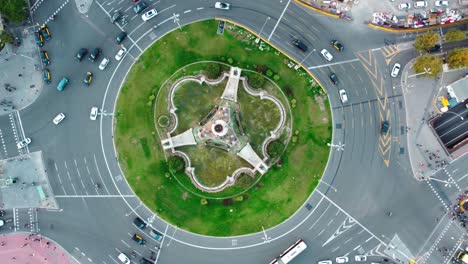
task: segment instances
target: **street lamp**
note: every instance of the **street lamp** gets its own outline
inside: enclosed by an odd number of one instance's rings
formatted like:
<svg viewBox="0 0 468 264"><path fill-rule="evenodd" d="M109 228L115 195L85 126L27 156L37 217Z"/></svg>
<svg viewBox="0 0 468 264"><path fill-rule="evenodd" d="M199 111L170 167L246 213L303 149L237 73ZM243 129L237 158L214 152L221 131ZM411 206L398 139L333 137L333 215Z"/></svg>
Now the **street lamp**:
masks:
<svg viewBox="0 0 468 264"><path fill-rule="evenodd" d="M327 143L327 146L332 147L333 149L333 147L337 148L338 151L344 150L344 148L345 144L341 144L341 143L340 141L338 145L334 145L333 143Z"/></svg>
<svg viewBox="0 0 468 264"><path fill-rule="evenodd" d="M419 73L408 76L408 77L412 77L421 75L426 74L431 74L430 70L432 69L430 68L424 68L424 72Z"/></svg>

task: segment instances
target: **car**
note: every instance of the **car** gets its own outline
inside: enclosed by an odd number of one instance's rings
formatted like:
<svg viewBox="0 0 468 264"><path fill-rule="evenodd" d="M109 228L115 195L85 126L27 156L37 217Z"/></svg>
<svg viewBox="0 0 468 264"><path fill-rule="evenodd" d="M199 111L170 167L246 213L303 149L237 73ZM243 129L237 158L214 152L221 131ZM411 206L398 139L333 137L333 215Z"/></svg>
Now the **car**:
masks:
<svg viewBox="0 0 468 264"><path fill-rule="evenodd" d="M365 262L367 259L368 258L364 255L356 255L355 258L355 262Z"/></svg>
<svg viewBox="0 0 468 264"><path fill-rule="evenodd" d="M127 51L127 49L126 48L122 46L121 48L116 55L115 58L118 61L120 61L124 55Z"/></svg>
<svg viewBox="0 0 468 264"><path fill-rule="evenodd" d="M48 69L44 69L43 72L43 79L45 83L50 84L51 80L51 75L49 70Z"/></svg>
<svg viewBox="0 0 468 264"><path fill-rule="evenodd" d="M62 91L67 85L69 81L69 79L65 77L63 77L61 81L59 83L57 87L57 90Z"/></svg>
<svg viewBox="0 0 468 264"><path fill-rule="evenodd" d="M132 237L132 238L137 244L142 245L146 244L146 240L141 237L140 235L136 234L135 233Z"/></svg>
<svg viewBox="0 0 468 264"><path fill-rule="evenodd" d="M25 147L31 143L31 139L29 138L25 138L25 139L17 143L17 148L20 149L24 148Z"/></svg>
<svg viewBox="0 0 468 264"><path fill-rule="evenodd" d="M99 69L102 70L104 70L107 66L110 61L111 60L107 57L103 58L103 59L99 65Z"/></svg>
<svg viewBox="0 0 468 264"><path fill-rule="evenodd" d="M0 227L4 226L5 223L4 220L0 219Z"/></svg>
<svg viewBox="0 0 468 264"><path fill-rule="evenodd" d="M56 126L57 125L65 118L65 115L62 113L59 113L58 115L54 117L53 122Z"/></svg>
<svg viewBox="0 0 468 264"><path fill-rule="evenodd" d="M126 38L127 34L127 33L123 31L119 33L116 38L116 43L119 44Z"/></svg>
<svg viewBox="0 0 468 264"><path fill-rule="evenodd" d="M292 41L292 44L302 51L305 52L309 49L308 48L303 42L298 39L296 39Z"/></svg>
<svg viewBox="0 0 468 264"><path fill-rule="evenodd" d="M426 8L428 5L427 1L418 1L414 2L414 8Z"/></svg>
<svg viewBox="0 0 468 264"><path fill-rule="evenodd" d="M348 98L345 90L344 89L340 89L342 90L339 90L340 100L341 98L342 103L344 103L348 102Z"/></svg>
<svg viewBox="0 0 468 264"><path fill-rule="evenodd" d="M321 53L326 60L331 61L333 60L333 58L332 54L327 51L326 49L322 49L321 52Z"/></svg>
<svg viewBox="0 0 468 264"><path fill-rule="evenodd" d="M395 63L393 67L391 72L391 76L395 78L398 76L401 66L399 63Z"/></svg>
<svg viewBox="0 0 468 264"><path fill-rule="evenodd" d="M143 257L139 260L139 264L154 264L154 262L150 260L146 259L148 258Z"/></svg>
<svg viewBox="0 0 468 264"><path fill-rule="evenodd" d="M95 120L97 119L98 111L98 107L92 107L90 113L90 118L91 120Z"/></svg>
<svg viewBox="0 0 468 264"><path fill-rule="evenodd" d="M448 6L449 4L449 2L447 1L435 1L435 6L437 7Z"/></svg>
<svg viewBox="0 0 468 264"><path fill-rule="evenodd" d="M35 33L34 31L34 35L36 43L39 47L42 47L44 44L44 40L43 36L40 31L36 31Z"/></svg>
<svg viewBox="0 0 468 264"><path fill-rule="evenodd" d="M139 1L135 6L134 9L133 9L136 14L140 13L142 11L148 7L148 4L147 3L143 1Z"/></svg>
<svg viewBox="0 0 468 264"><path fill-rule="evenodd" d="M381 125L381 134L387 134L389 130L390 126L389 122L386 120L382 122Z"/></svg>
<svg viewBox="0 0 468 264"><path fill-rule="evenodd" d="M398 9L403 10L407 10L411 8L411 7L410 3L401 3L398 5Z"/></svg>
<svg viewBox="0 0 468 264"><path fill-rule="evenodd" d="M110 19L111 23L114 23L119 20L122 16L122 15L119 11L115 11L112 15Z"/></svg>
<svg viewBox="0 0 468 264"><path fill-rule="evenodd" d="M342 50L343 52L344 46L337 40L332 40L331 43L335 49L341 52Z"/></svg>
<svg viewBox="0 0 468 264"><path fill-rule="evenodd" d="M151 229L150 233L149 233L151 237L158 241L158 242L162 242L163 236L162 234L153 229Z"/></svg>
<svg viewBox="0 0 468 264"><path fill-rule="evenodd" d="M341 257L337 257L336 259L336 263L346 263L350 260L349 259L347 256L343 256Z"/></svg>
<svg viewBox="0 0 468 264"><path fill-rule="evenodd" d="M130 264L131 262L129 258L123 253L121 253L118 255L118 259L123 263L126 264Z"/></svg>
<svg viewBox="0 0 468 264"><path fill-rule="evenodd" d="M333 264L331 260L321 260L323 261L319 261L318 264Z"/></svg>
<svg viewBox="0 0 468 264"><path fill-rule="evenodd" d="M229 3L221 2L216 2L215 4L215 8L218 9L224 10L228 10L230 9L230 5Z"/></svg>
<svg viewBox="0 0 468 264"><path fill-rule="evenodd" d="M333 72L332 71L329 75L330 80L331 80L334 85L338 85L339 83L339 81L335 73Z"/></svg>
<svg viewBox="0 0 468 264"><path fill-rule="evenodd" d="M157 11L154 9L152 9L144 13L141 17L143 21L147 21L156 16L157 15Z"/></svg>
<svg viewBox="0 0 468 264"><path fill-rule="evenodd" d="M41 26L40 29L40 30L44 37L47 41L51 39L51 34L47 26L45 24Z"/></svg>
<svg viewBox="0 0 468 264"><path fill-rule="evenodd" d="M88 58L89 61L92 62L96 61L99 56L101 53L102 52L100 48L95 48L90 54Z"/></svg>
<svg viewBox="0 0 468 264"><path fill-rule="evenodd" d="M138 228L142 229L146 228L147 224L141 219L142 218L136 217L133 222Z"/></svg>
<svg viewBox="0 0 468 264"><path fill-rule="evenodd" d="M93 77L93 73L89 71L88 71L85 76L84 83L85 85L89 86L92 82Z"/></svg>
<svg viewBox="0 0 468 264"><path fill-rule="evenodd" d="M81 48L77 53L75 57L76 57L77 61L81 61L87 53L89 51L85 48Z"/></svg>
<svg viewBox="0 0 468 264"><path fill-rule="evenodd" d="M50 64L49 56L48 55L47 51L40 51L40 54L42 62L45 66Z"/></svg>
<svg viewBox="0 0 468 264"><path fill-rule="evenodd" d="M441 49L441 46L438 44L436 44L436 45L428 49L427 50L428 53L432 53L437 52Z"/></svg>

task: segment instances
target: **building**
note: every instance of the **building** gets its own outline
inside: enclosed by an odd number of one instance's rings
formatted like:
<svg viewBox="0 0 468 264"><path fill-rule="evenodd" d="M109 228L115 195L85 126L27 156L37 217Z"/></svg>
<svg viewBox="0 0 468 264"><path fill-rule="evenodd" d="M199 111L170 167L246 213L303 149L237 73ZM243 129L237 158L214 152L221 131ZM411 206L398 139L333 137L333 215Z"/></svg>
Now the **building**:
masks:
<svg viewBox="0 0 468 264"><path fill-rule="evenodd" d="M447 86L447 88L449 95L457 100L457 102L461 102L468 98L468 76L465 76L465 77L458 80Z"/></svg>

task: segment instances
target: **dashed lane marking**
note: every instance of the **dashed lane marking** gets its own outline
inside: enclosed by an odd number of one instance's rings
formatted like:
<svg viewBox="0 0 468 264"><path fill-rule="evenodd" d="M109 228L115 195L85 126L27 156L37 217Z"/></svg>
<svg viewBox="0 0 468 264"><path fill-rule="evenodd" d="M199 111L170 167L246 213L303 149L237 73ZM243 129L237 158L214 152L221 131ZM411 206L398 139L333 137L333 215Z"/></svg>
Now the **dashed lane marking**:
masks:
<svg viewBox="0 0 468 264"><path fill-rule="evenodd" d="M269 42L274 33L281 20L289 5L291 1L292 0L289 0L281 14L279 18L268 38L268 40Z"/></svg>
<svg viewBox="0 0 468 264"><path fill-rule="evenodd" d="M47 18L45 22L43 22L43 24L47 24L51 21L53 16L55 16L68 4L70 0L66 0L58 9L54 11L52 15L48 18Z"/></svg>
<svg viewBox="0 0 468 264"><path fill-rule="evenodd" d="M462 190L457 183L453 178L451 173L447 170L446 165L445 167L444 165L443 170L448 176L449 181L447 182L450 182L454 184L460 193Z"/></svg>
<svg viewBox="0 0 468 264"><path fill-rule="evenodd" d="M430 182L430 181L428 178L426 181L429 186L433 192L439 200L447 210L448 211L450 210L448 206L442 199L439 194L434 188Z"/></svg>
<svg viewBox="0 0 468 264"><path fill-rule="evenodd" d="M186 14L192 12L190 11L192 10L187 10L182 13Z"/></svg>
<svg viewBox="0 0 468 264"><path fill-rule="evenodd" d="M447 231L454 221L452 220L450 220L448 224L445 227L435 242L431 247L428 252L428 254L425 254L424 257L424 262L427 261L427 260L432 253L436 248L440 242Z"/></svg>
<svg viewBox="0 0 468 264"><path fill-rule="evenodd" d="M3 149L5 154L5 157L8 157L8 154L5 143L3 136L1 128L0 130L0 140L2 144Z"/></svg>
<svg viewBox="0 0 468 264"><path fill-rule="evenodd" d="M137 196L133 195L56 195L55 198L123 198L121 197L129 198L133 198Z"/></svg>
<svg viewBox="0 0 468 264"><path fill-rule="evenodd" d="M320 65L316 66L308 67L309 70L314 69L326 67L331 66L337 65L344 64L352 62L359 61L359 59L355 58L357 59L354 59L343 61L332 63Z"/></svg>

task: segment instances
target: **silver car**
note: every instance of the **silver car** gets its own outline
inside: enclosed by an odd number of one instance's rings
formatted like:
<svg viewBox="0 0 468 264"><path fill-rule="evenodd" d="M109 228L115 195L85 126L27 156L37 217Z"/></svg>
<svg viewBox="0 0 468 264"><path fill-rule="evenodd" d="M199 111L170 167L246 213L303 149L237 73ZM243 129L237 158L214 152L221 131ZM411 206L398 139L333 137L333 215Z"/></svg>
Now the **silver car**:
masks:
<svg viewBox="0 0 468 264"><path fill-rule="evenodd" d="M25 138L25 139L17 143L17 148L20 149L24 148L25 147L31 143L31 139L29 138Z"/></svg>

